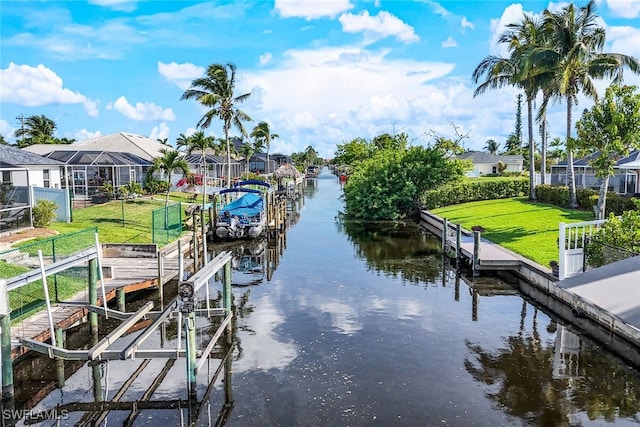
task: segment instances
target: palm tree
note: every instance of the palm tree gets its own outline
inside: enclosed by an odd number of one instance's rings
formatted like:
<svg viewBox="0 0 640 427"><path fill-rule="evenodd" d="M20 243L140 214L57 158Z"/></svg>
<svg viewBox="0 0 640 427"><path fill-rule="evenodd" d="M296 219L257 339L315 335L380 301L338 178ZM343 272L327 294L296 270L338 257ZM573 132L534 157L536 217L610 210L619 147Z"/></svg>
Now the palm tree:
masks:
<svg viewBox="0 0 640 427"><path fill-rule="evenodd" d="M319 155L315 148L310 145L306 147L304 152L305 156L305 166L309 166L315 164L316 159Z"/></svg>
<svg viewBox="0 0 640 427"><path fill-rule="evenodd" d="M535 147L533 139L533 103L539 87L539 77L540 72L533 63L528 60L531 51L537 47L542 37L541 24L526 14L520 22L507 25L507 31L500 36L499 42L507 44L510 54L509 59L491 55L482 60L473 73L474 83L478 82L482 76L486 74L484 82L477 87L474 93L474 97L485 92L486 90L500 88L506 86L514 86L523 89L527 104L529 163L529 200L535 200Z"/></svg>
<svg viewBox="0 0 640 427"><path fill-rule="evenodd" d="M203 194L202 209L204 212L205 208L207 195L206 187L207 189L207 171L208 173L206 158L208 148L212 146L215 137L206 137L203 131L198 131L191 136L188 142L187 151L190 155L194 150L199 150L202 156L201 161L203 169L202 184L203 182Z"/></svg>
<svg viewBox="0 0 640 427"><path fill-rule="evenodd" d="M269 175L269 152L270 144L273 139L279 138L279 134L272 134L268 122L262 121L256 125L251 133L251 137L255 138L258 141L266 148L266 162L265 173Z"/></svg>
<svg viewBox="0 0 640 427"><path fill-rule="evenodd" d="M167 190L165 200L165 227L168 222L168 209L167 211L169 194L171 186L171 174L175 171L181 171L184 175L188 175L189 171L189 166L185 159L184 159L177 150L163 148L159 150L162 155L159 157L155 158L148 172L151 174L156 171L159 171L166 176Z"/></svg>
<svg viewBox="0 0 640 427"><path fill-rule="evenodd" d="M53 143L55 138L54 136L57 126L55 122L44 115L37 116L30 116L25 119L21 128L17 129L14 134L16 138L19 138L18 147L21 148L31 145L38 144L44 144Z"/></svg>
<svg viewBox="0 0 640 427"><path fill-rule="evenodd" d="M190 88L183 93L181 99L194 99L204 106L210 108L200 120L197 125L201 128L208 128L215 117L219 118L223 123L223 131L226 143L227 159L227 186L231 187L231 152L229 136L229 132L232 125L238 129L243 136L248 135L242 122L253 120L246 114L235 106L245 101L252 93L247 93L238 96L234 96L236 69L235 64L229 63L225 65L219 64L212 64L207 68L206 76L192 81Z"/></svg>
<svg viewBox="0 0 640 427"><path fill-rule="evenodd" d="M169 145L168 140L168 138L157 138L156 141L164 145Z"/></svg>
<svg viewBox="0 0 640 427"><path fill-rule="evenodd" d="M578 9L572 3L557 12L543 11L543 21L549 42L535 51L530 59L554 73L558 93L566 100L567 106L566 137L567 163L567 177L569 189L569 205L573 208L577 207L577 202L571 142L572 111L574 103L577 103L577 96L580 92L592 99L598 99L598 94L591 78L609 78L616 82L622 81L625 66L635 73L640 73L640 63L635 57L619 54L602 52L606 37L605 30L598 25L598 16L595 12L596 0L590 0L587 5Z"/></svg>
<svg viewBox="0 0 640 427"><path fill-rule="evenodd" d="M178 150L182 148L183 149L187 149L189 146L189 142L191 137L186 136L184 133L181 133L176 140L176 147Z"/></svg>
<svg viewBox="0 0 640 427"><path fill-rule="evenodd" d="M500 144L493 139L488 139L485 144L484 149L486 151L491 154L497 154L498 150L499 150Z"/></svg>

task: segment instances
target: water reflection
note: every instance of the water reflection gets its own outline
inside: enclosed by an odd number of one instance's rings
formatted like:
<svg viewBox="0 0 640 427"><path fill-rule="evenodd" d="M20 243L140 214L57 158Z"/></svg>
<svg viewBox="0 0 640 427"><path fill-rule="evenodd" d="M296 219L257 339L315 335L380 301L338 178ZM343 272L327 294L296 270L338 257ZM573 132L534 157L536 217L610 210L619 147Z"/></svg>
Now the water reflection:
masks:
<svg viewBox="0 0 640 427"><path fill-rule="evenodd" d="M134 410L140 410L133 425L306 425L323 426L346 425L461 425L585 425L602 423L631 424L638 423L640 379L637 371L606 352L569 323L521 296L515 281L493 277L474 277L452 265L440 255L438 241L410 224L352 224L335 217L341 207L339 184L334 176L319 175L312 196L298 206L288 233L254 241L231 242L237 246L216 245L212 251L233 250L237 256L233 273L233 310L236 315L228 341L214 352L198 379L198 407L186 400L184 360L119 361L97 364L66 362L62 378L56 370L56 362L46 358L21 370L19 382L35 386L16 397L16 408L44 410L75 402L107 405L94 410L87 408L60 425L91 425L108 409L105 425L126 425ZM199 344L203 343L217 328L219 318L196 317ZM220 307L219 281L212 281L208 298L200 294L200 306ZM176 318L166 323L164 342L170 347L179 337ZM153 402L178 404L164 409L145 407ZM117 407L131 401L150 402L117 411ZM135 378L120 399L117 394L131 378ZM220 368L226 377L213 378Z"/></svg>
<svg viewBox="0 0 640 427"><path fill-rule="evenodd" d="M366 260L368 268L377 272L381 272L414 284L431 282L441 274L441 268L439 248L439 241L415 224L411 223L348 221L340 215L336 219L337 228L340 232L344 232L353 245L359 257Z"/></svg>

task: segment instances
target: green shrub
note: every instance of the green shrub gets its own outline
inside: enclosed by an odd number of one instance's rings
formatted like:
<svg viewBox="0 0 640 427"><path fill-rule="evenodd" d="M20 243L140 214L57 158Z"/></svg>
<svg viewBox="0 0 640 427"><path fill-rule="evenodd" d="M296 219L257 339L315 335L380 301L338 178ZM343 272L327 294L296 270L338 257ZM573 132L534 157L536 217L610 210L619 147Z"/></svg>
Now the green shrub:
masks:
<svg viewBox="0 0 640 427"><path fill-rule="evenodd" d="M561 207L566 207L569 203L569 191L567 186L540 185L536 187L537 201ZM635 209L634 198L625 196L612 192L607 192L606 215L612 214L617 215L621 215L626 211ZM598 191L590 188L576 188L576 195L579 209L591 211L597 203L598 197Z"/></svg>
<svg viewBox="0 0 640 427"><path fill-rule="evenodd" d="M56 210L58 206L55 202L47 200L38 200L33 209L33 223L34 227L39 228L44 228L50 225L56 217Z"/></svg>
<svg viewBox="0 0 640 427"><path fill-rule="evenodd" d="M613 214L609 215L608 219L591 239L587 246L585 251L588 264L593 267L601 266L640 253L640 200L630 201L635 209L628 209L619 217Z"/></svg>
<svg viewBox="0 0 640 427"><path fill-rule="evenodd" d="M426 208L430 209L474 201L482 200L499 199L523 196L528 194L528 179L523 178L519 179L511 179L485 180L481 179L475 180L465 180L450 184L445 185L423 193L421 201Z"/></svg>

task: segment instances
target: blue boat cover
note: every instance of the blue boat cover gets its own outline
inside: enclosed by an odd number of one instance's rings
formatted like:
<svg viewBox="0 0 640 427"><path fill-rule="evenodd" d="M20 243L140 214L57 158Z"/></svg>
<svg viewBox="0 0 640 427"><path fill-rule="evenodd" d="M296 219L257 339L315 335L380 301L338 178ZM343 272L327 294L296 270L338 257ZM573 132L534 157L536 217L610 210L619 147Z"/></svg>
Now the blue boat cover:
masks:
<svg viewBox="0 0 640 427"><path fill-rule="evenodd" d="M249 217L256 216L262 212L263 206L263 199L259 194L251 193L246 193L246 194L230 203L226 205L219 211L222 216L226 211L232 216L236 216L241 217L245 215Z"/></svg>

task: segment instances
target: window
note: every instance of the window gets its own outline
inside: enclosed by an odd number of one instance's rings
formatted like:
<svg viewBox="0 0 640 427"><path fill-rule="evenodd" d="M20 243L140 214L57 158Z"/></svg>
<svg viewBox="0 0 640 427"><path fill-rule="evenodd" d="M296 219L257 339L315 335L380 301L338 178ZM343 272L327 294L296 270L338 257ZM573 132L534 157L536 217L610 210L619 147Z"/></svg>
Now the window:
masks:
<svg viewBox="0 0 640 427"><path fill-rule="evenodd" d="M497 174L497 166L492 166L492 174Z"/></svg>
<svg viewBox="0 0 640 427"><path fill-rule="evenodd" d="M50 173L49 169L44 169L43 172L43 186L46 188L50 188Z"/></svg>

